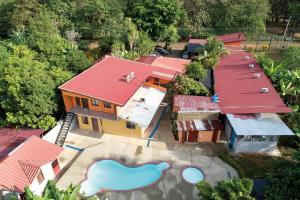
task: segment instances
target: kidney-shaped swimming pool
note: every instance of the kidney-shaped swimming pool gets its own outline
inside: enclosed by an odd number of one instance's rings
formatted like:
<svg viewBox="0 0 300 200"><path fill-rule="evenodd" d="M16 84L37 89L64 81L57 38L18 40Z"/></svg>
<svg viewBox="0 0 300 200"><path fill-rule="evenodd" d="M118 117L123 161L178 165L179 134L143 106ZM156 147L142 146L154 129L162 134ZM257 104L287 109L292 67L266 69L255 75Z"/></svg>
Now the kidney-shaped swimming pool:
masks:
<svg viewBox="0 0 300 200"><path fill-rule="evenodd" d="M145 187L151 185L157 181L163 176L163 172L170 167L167 162L153 163L148 163L143 165L135 166L126 166L115 160L100 160L91 165L88 170L86 179L81 183L81 193L87 196L95 195L99 190L113 190L120 191L131 190Z"/></svg>

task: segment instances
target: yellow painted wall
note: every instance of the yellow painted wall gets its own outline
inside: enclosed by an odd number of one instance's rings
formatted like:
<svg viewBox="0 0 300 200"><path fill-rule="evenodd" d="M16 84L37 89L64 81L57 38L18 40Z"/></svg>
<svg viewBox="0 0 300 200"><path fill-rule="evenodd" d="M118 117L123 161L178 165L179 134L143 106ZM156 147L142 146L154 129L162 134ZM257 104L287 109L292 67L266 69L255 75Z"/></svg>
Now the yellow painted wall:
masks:
<svg viewBox="0 0 300 200"><path fill-rule="evenodd" d="M119 120L115 121L111 120L101 119L102 124L103 132L108 133L114 134L115 135L119 135L131 137L141 138L142 136L142 128L136 125L135 129L130 129L126 128L126 121L124 120Z"/></svg>
<svg viewBox="0 0 300 200"><path fill-rule="evenodd" d="M77 115L78 119L79 127L81 129L90 130L88 131L93 131L92 120L92 118L90 117L88 117L88 121L89 123L87 124L83 124L82 119L83 116L81 115Z"/></svg>
<svg viewBox="0 0 300 200"><path fill-rule="evenodd" d="M140 127L136 125L136 128L134 129L130 129L126 128L126 121L124 120L115 120L117 121L112 120L102 119L98 119L99 132L102 133L102 132L117 135L125 136L130 137L140 138L144 135L142 134L145 129ZM79 127L81 129L92 131L93 131L92 118L93 117L88 117L88 124L83 124L82 119L82 115L77 115L78 119Z"/></svg>

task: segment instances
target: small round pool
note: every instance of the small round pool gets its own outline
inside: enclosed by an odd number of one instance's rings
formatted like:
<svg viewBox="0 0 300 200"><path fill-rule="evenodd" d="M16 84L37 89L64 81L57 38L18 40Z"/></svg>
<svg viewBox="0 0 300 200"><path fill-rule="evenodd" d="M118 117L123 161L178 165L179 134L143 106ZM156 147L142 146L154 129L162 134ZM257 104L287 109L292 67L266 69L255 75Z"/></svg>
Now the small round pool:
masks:
<svg viewBox="0 0 300 200"><path fill-rule="evenodd" d="M198 182L203 180L204 179L204 175L201 169L198 168L193 166L189 166L189 167L184 168L182 172L182 175L183 179L189 183L193 184L197 184Z"/></svg>

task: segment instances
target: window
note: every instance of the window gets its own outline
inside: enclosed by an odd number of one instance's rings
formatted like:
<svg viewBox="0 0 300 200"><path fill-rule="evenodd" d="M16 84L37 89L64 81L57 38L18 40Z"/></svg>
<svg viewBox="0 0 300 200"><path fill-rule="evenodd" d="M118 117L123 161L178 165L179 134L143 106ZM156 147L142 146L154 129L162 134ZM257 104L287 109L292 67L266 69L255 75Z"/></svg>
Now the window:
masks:
<svg viewBox="0 0 300 200"><path fill-rule="evenodd" d="M104 107L107 108L111 108L111 103L107 102L104 101Z"/></svg>
<svg viewBox="0 0 300 200"><path fill-rule="evenodd" d="M75 97L76 105L77 106L81 106L80 102L80 98L79 97Z"/></svg>
<svg viewBox="0 0 300 200"><path fill-rule="evenodd" d="M126 128L131 129L135 129L135 124L131 122L128 122L127 120L126 124Z"/></svg>
<svg viewBox="0 0 300 200"><path fill-rule="evenodd" d="M44 179L44 178L43 174L41 170L40 169L37 175L37 179L40 185L43 181Z"/></svg>
<svg viewBox="0 0 300 200"><path fill-rule="evenodd" d="M99 105L99 100L95 99L92 99L92 105L97 106Z"/></svg>
<svg viewBox="0 0 300 200"><path fill-rule="evenodd" d="M82 116L82 123L85 124L89 124L88 119L88 117L84 116Z"/></svg>

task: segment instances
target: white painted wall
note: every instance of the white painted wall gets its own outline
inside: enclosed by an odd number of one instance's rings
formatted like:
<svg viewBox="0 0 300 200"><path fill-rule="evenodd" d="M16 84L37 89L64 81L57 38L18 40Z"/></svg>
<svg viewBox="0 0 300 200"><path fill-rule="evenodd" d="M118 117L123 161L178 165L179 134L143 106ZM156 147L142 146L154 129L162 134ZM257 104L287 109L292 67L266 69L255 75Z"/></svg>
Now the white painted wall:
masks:
<svg viewBox="0 0 300 200"><path fill-rule="evenodd" d="M237 139L236 140L234 146L234 151L238 153L244 152L263 153L272 153L272 152L277 150L277 141L241 141Z"/></svg>
<svg viewBox="0 0 300 200"><path fill-rule="evenodd" d="M50 130L47 134L42 137L42 139L43 139L49 142L54 144L57 137L62 124L62 120L60 121L59 121L55 127Z"/></svg>
<svg viewBox="0 0 300 200"><path fill-rule="evenodd" d="M52 162L51 162L47 164L46 164L41 167L41 170L44 176L44 179L42 183L40 185L39 183L36 177L35 177L33 181L29 187L33 192L33 193L37 195L41 195L44 190L45 187L48 180L51 180L55 178L54 172L51 165Z"/></svg>

